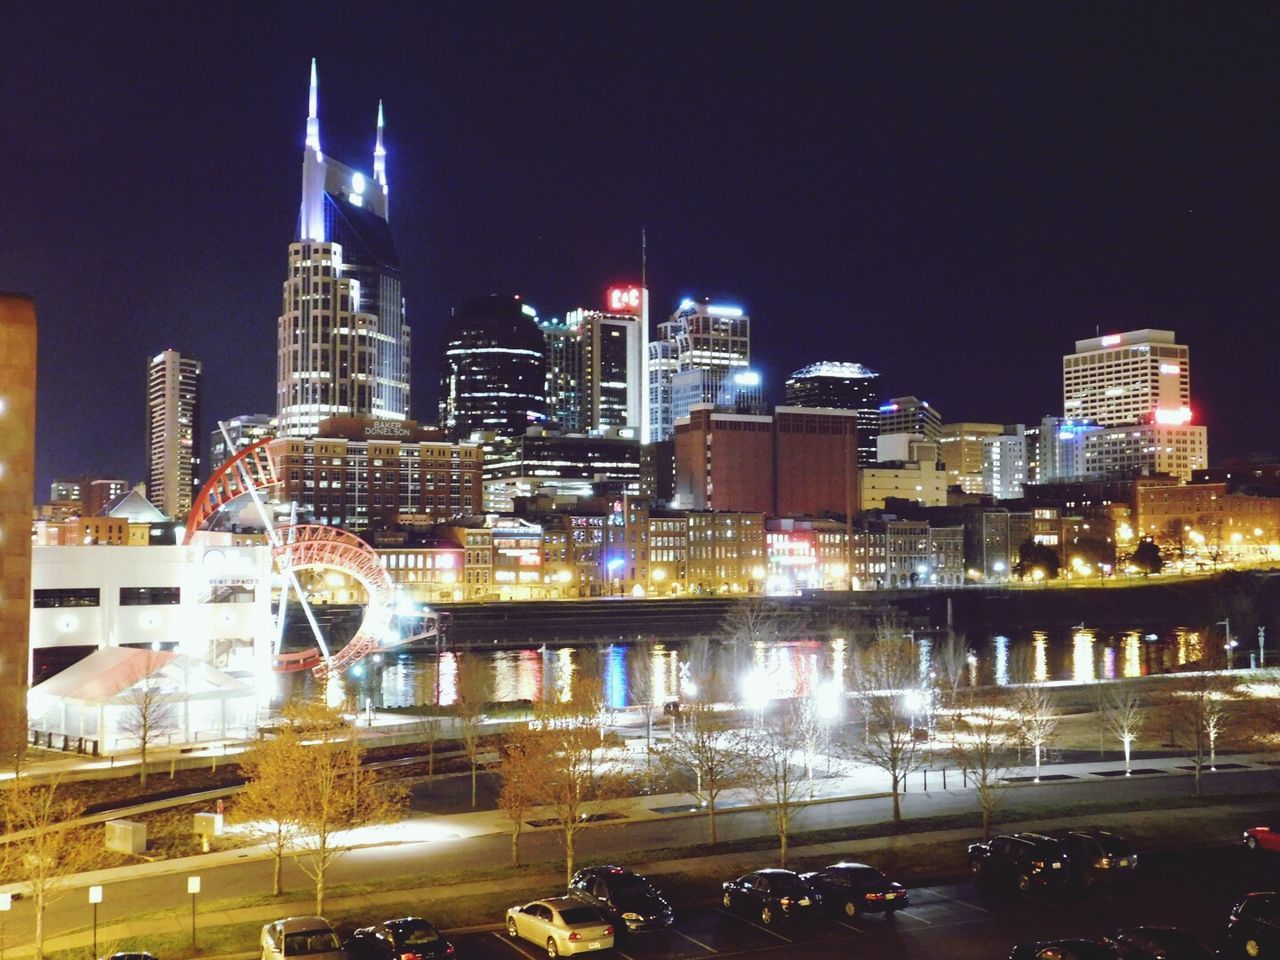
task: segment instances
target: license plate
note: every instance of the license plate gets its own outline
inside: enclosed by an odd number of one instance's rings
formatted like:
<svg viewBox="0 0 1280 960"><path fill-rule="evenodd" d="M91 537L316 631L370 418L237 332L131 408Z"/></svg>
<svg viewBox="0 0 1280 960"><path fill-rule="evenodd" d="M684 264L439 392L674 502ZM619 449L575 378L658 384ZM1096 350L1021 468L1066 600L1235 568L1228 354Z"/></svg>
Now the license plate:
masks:
<svg viewBox="0 0 1280 960"><path fill-rule="evenodd" d="M592 941L588 944L590 949L601 949L601 941Z"/></svg>
<svg viewBox="0 0 1280 960"><path fill-rule="evenodd" d="M1130 865L1130 861L1127 859L1123 859L1119 860L1119 867L1127 867Z"/></svg>
<svg viewBox="0 0 1280 960"><path fill-rule="evenodd" d="M805 907L809 906L811 902L809 898L805 897L806 898L802 898L798 901L800 906L805 906Z"/></svg>
<svg viewBox="0 0 1280 960"><path fill-rule="evenodd" d="M894 899L898 896L897 893L888 893L885 895L885 899L888 900Z"/></svg>
<svg viewBox="0 0 1280 960"><path fill-rule="evenodd" d="M1061 864L1058 862L1054 862L1052 865L1052 869L1056 870L1061 869Z"/></svg>

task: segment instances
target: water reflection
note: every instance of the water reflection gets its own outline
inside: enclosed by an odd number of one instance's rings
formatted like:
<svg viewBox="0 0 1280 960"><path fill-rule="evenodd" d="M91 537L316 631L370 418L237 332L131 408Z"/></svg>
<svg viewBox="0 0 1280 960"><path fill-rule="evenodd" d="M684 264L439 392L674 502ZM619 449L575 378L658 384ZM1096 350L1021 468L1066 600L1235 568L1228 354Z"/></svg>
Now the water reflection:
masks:
<svg viewBox="0 0 1280 960"><path fill-rule="evenodd" d="M844 689L856 640L838 639L803 639L739 646L704 641L536 647L471 654L488 658L492 666L492 701L569 702L577 692L602 697L611 709L621 709L643 696L655 704L702 695L725 699L739 696L744 677L756 673L761 696L774 699L811 695L827 680ZM970 634L972 651L966 667L972 685L1073 680L1077 682L1148 675L1196 665L1205 648L1198 632L1184 628L1112 630L1079 627L1000 633L983 642ZM429 653L373 656L343 677L345 691L360 707L370 700L375 707L439 703L447 707L457 700L458 654L448 650L438 657ZM916 646L920 675L927 679L941 638L917 631ZM284 696L311 695L317 690L310 674L294 674L278 678Z"/></svg>

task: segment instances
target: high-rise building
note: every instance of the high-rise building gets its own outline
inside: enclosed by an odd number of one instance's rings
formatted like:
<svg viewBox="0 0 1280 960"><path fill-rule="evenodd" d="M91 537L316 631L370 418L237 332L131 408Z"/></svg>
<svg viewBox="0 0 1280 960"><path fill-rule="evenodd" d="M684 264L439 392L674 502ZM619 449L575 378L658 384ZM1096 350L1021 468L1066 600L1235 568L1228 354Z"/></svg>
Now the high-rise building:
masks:
<svg viewBox="0 0 1280 960"><path fill-rule="evenodd" d="M699 382L704 402L715 404L732 375L745 370L750 365L750 318L741 307L713 304L705 299L697 301L686 299L668 321L658 325L658 338L648 346L649 430L645 442L662 441L672 436L676 419L673 403L672 379L678 372L698 369L706 370L709 374Z"/></svg>
<svg viewBox="0 0 1280 960"><path fill-rule="evenodd" d="M1050 483L1086 479L1090 477L1086 456L1086 442L1088 437L1104 429L1093 420L1058 417L1044 417L1041 422L1038 438L1038 469L1035 482Z"/></svg>
<svg viewBox="0 0 1280 960"><path fill-rule="evenodd" d="M302 197L296 239L289 245L289 268L283 291L283 310L279 319L277 405L280 434L290 436L313 436L321 420L337 416L368 417L396 421L409 417L410 336L401 289L401 269L388 221L388 188L381 102L378 111L372 174L366 174L324 155L320 147L316 65L313 59L302 173Z"/></svg>
<svg viewBox="0 0 1280 960"><path fill-rule="evenodd" d="M277 435L277 419L267 414L244 414L227 420L218 428L210 432L210 470L215 470L238 451L259 441ZM222 426L227 429L224 437Z"/></svg>
<svg viewBox="0 0 1280 960"><path fill-rule="evenodd" d="M1063 356L1063 383L1064 417L1091 419L1105 427L1144 423L1183 425L1191 422L1189 352L1185 345L1177 345L1172 331L1145 329L1075 341L1075 353Z"/></svg>
<svg viewBox="0 0 1280 960"><path fill-rule="evenodd" d="M31 525L34 476L36 378L36 316L32 302L24 297L0 293L0 466L0 591L0 765L14 770L25 747L28 729L26 708L29 668L32 550Z"/></svg>
<svg viewBox="0 0 1280 960"><path fill-rule="evenodd" d="M582 308L568 312L563 323L554 320L540 323L546 345L548 417L560 423L565 432L594 432L622 426L635 429L638 436L644 428L647 385L644 378L647 349L647 293L639 287L611 288L606 296L609 312Z"/></svg>
<svg viewBox="0 0 1280 960"><path fill-rule="evenodd" d="M1001 424L962 422L941 425L938 439L940 460L945 464L949 485L959 486L964 493L973 494L983 493L983 442L985 438L1000 435L1003 431Z"/></svg>
<svg viewBox="0 0 1280 960"><path fill-rule="evenodd" d="M941 419L939 411L928 403L913 396L905 396L891 399L879 407L879 434L907 433L920 435L930 442L937 443L940 437Z"/></svg>
<svg viewBox="0 0 1280 960"><path fill-rule="evenodd" d="M1193 425L1138 424L1129 426L1103 428L1085 436L1085 468L1088 476L1107 479L1158 474L1168 474L1186 482L1192 479L1193 472L1207 468L1207 432L1205 426Z"/></svg>
<svg viewBox="0 0 1280 960"><path fill-rule="evenodd" d="M188 514L200 484L200 449L201 363L170 348L153 357L148 364L147 389L147 431L148 499L170 517L181 518Z"/></svg>
<svg viewBox="0 0 1280 960"><path fill-rule="evenodd" d="M491 296L471 298L455 309L444 334L441 360L440 423L453 438L466 439L476 431L508 437L523 435L529 426L543 423L546 418L544 336L537 322L537 311L516 296Z"/></svg>
<svg viewBox="0 0 1280 960"><path fill-rule="evenodd" d="M496 441L483 466L484 490L484 510L494 512L510 512L516 498L546 492L558 497L590 498L597 484L605 483L629 494L638 494L640 483L640 453L638 437L623 437L616 429L608 436L560 436L535 430L528 434Z"/></svg>
<svg viewBox="0 0 1280 960"><path fill-rule="evenodd" d="M880 414L876 382L880 374L858 363L824 361L811 364L796 371L787 379L785 387L785 406L853 410L857 412L859 466L867 466L876 462L876 438L879 434Z"/></svg>
<svg viewBox="0 0 1280 960"><path fill-rule="evenodd" d="M1023 485L1029 481L1026 428L1022 423L1005 426L1001 435L983 438L983 493L999 499L1017 499L1023 497Z"/></svg>
<svg viewBox="0 0 1280 960"><path fill-rule="evenodd" d="M670 379L671 414L675 423L688 416L695 405L708 404L726 412L755 415L762 415L766 412L763 393L763 379L759 371L748 368L739 369L727 376L715 369L693 368L675 372Z"/></svg>

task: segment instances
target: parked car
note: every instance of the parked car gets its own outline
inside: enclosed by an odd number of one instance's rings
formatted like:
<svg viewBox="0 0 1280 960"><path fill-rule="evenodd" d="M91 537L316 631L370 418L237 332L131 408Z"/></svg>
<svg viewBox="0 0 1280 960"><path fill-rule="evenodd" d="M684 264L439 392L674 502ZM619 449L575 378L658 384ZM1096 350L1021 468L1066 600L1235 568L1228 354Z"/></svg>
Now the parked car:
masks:
<svg viewBox="0 0 1280 960"><path fill-rule="evenodd" d="M1140 926L1112 931L1104 938L1105 942L1117 950L1118 955L1126 960L1212 960L1214 953L1189 932L1174 927Z"/></svg>
<svg viewBox="0 0 1280 960"><path fill-rule="evenodd" d="M614 929L598 910L573 897L560 897L534 901L524 905L510 907L506 913L507 932L511 938L523 938L544 948L549 957L566 956L584 952L611 949L614 944Z"/></svg>
<svg viewBox="0 0 1280 960"><path fill-rule="evenodd" d="M997 836L989 841L970 844L968 854L971 875L976 881L1012 885L1024 892L1035 887L1058 886L1067 883L1070 877L1069 861L1057 840L1040 834L1030 833Z"/></svg>
<svg viewBox="0 0 1280 960"><path fill-rule="evenodd" d="M423 960L450 957L456 953L454 945L442 937L429 921L414 916L384 922L355 930L344 946L350 960Z"/></svg>
<svg viewBox="0 0 1280 960"><path fill-rule="evenodd" d="M1280 957L1280 892L1259 892L1249 894L1235 906L1231 912L1219 956L1227 958L1239 957L1254 958Z"/></svg>
<svg viewBox="0 0 1280 960"><path fill-rule="evenodd" d="M347 960L346 954L339 944L338 938L329 922L322 917L304 916L278 920L264 925L261 934L262 960L291 960L298 957L305 957L309 960Z"/></svg>
<svg viewBox="0 0 1280 960"><path fill-rule="evenodd" d="M569 894L596 908L608 917L619 932L640 933L668 930L674 921L673 909L662 895L648 880L628 869L613 865L584 868L573 876L569 889Z"/></svg>
<svg viewBox="0 0 1280 960"><path fill-rule="evenodd" d="M105 960L158 960L155 955L148 952L118 952L106 957Z"/></svg>
<svg viewBox="0 0 1280 960"><path fill-rule="evenodd" d="M1138 856L1127 840L1117 834L1100 830L1087 831L1071 831L1057 837L1063 850L1067 856L1071 875L1073 879L1087 886L1131 882L1137 878Z"/></svg>
<svg viewBox="0 0 1280 960"><path fill-rule="evenodd" d="M785 918L794 918L816 912L822 899L795 872L783 869L769 868L752 872L723 884L723 904L726 909L746 912L758 917L763 925L770 926Z"/></svg>
<svg viewBox="0 0 1280 960"><path fill-rule="evenodd" d="M1268 826L1254 826L1244 831L1242 841L1249 850L1256 851L1280 852L1280 826Z"/></svg>
<svg viewBox="0 0 1280 960"><path fill-rule="evenodd" d="M1009 960L1118 960L1119 955L1109 946L1099 941L1084 939L1063 939L1024 944L1015 946L1009 956Z"/></svg>
<svg viewBox="0 0 1280 960"><path fill-rule="evenodd" d="M801 878L820 895L823 903L829 910L840 912L850 917L870 912L881 912L890 917L897 910L910 905L906 889L900 884L891 881L878 869L862 863L838 862L818 871L803 874Z"/></svg>

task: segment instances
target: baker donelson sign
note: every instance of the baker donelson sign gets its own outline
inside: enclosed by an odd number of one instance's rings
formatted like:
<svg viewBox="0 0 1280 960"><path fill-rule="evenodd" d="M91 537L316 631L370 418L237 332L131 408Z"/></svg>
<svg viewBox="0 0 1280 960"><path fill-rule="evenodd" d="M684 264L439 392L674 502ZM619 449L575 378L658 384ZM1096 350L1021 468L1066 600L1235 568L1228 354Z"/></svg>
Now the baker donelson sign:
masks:
<svg viewBox="0 0 1280 960"><path fill-rule="evenodd" d="M413 435L413 431L403 424L398 422L386 422L366 425L363 431L363 436L367 438L409 438Z"/></svg>

